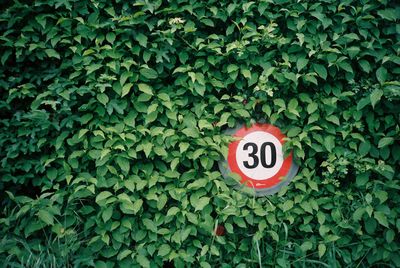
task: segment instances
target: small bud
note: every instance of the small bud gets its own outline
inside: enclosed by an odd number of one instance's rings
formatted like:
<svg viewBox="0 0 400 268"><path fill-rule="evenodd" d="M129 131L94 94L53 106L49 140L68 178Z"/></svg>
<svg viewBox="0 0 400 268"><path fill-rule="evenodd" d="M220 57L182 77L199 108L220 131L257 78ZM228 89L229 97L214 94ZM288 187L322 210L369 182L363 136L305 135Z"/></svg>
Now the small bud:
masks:
<svg viewBox="0 0 400 268"><path fill-rule="evenodd" d="M220 225L218 225L215 231L215 235L218 236L223 236L225 232L225 230L224 226Z"/></svg>

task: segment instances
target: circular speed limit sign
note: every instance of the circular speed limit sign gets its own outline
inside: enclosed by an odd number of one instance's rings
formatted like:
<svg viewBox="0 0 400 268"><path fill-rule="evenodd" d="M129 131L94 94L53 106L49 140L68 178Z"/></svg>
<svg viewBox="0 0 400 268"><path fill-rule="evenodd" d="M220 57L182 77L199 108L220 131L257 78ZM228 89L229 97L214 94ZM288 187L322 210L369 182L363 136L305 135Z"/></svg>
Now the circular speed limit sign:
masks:
<svg viewBox="0 0 400 268"><path fill-rule="evenodd" d="M254 124L249 128L243 127L233 130L227 132L238 138L237 140L229 144L228 152L227 167L224 167L224 163L220 163L220 170L225 177L229 175L229 171L240 175L242 184L255 190L256 195L266 195L275 193L290 182L297 173L298 167L293 161L292 153L284 159L282 147L283 147L285 137L282 133L279 128L269 124Z"/></svg>

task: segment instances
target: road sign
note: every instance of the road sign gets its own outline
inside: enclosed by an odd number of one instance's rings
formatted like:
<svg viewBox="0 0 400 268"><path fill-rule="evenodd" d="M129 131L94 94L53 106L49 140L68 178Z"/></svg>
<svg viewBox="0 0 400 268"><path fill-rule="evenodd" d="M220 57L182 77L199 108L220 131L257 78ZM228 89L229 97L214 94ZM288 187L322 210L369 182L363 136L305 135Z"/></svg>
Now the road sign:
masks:
<svg viewBox="0 0 400 268"><path fill-rule="evenodd" d="M272 194L278 192L281 188L289 183L297 173L298 167L293 161L292 153L285 158L282 149L284 142L285 135L281 132L279 128L269 124L255 124L248 128L243 126L226 132L238 138L229 144L227 161L219 163L222 174L226 177L232 172L238 174L242 179L241 184L247 187L254 189L256 195L260 196Z"/></svg>

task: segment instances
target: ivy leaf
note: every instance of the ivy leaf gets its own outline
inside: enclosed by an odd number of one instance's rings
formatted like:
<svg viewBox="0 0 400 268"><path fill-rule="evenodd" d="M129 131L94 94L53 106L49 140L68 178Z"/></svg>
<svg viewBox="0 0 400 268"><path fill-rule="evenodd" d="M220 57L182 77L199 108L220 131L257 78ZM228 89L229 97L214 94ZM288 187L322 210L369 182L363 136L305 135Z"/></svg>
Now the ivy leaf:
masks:
<svg viewBox="0 0 400 268"><path fill-rule="evenodd" d="M116 159L116 161L117 163L124 172L128 173L130 169L130 164L129 160L123 157L119 156Z"/></svg>
<svg viewBox="0 0 400 268"><path fill-rule="evenodd" d="M239 68L238 66L233 64L229 64L227 67L227 69L228 73L232 73L240 69Z"/></svg>
<svg viewBox="0 0 400 268"><path fill-rule="evenodd" d="M308 241L305 241L305 243L304 241L300 247L303 252L305 252L312 249L312 244L313 246L312 242Z"/></svg>
<svg viewBox="0 0 400 268"><path fill-rule="evenodd" d="M41 209L38 212L38 216L42 221L48 225L54 225L54 216L52 214L45 210Z"/></svg>
<svg viewBox="0 0 400 268"><path fill-rule="evenodd" d="M106 105L109 101L109 97L104 93L99 93L101 94L97 94L97 97L98 101L104 105Z"/></svg>
<svg viewBox="0 0 400 268"><path fill-rule="evenodd" d="M81 129L78 134L78 139L80 139L90 130L86 129Z"/></svg>
<svg viewBox="0 0 400 268"><path fill-rule="evenodd" d="M394 241L395 236L395 232L391 229L389 229L388 231L387 229L385 236L387 243L392 243L390 242Z"/></svg>
<svg viewBox="0 0 400 268"><path fill-rule="evenodd" d="M308 64L309 60L305 58L299 58L296 63L296 66L299 72Z"/></svg>
<svg viewBox="0 0 400 268"><path fill-rule="evenodd" d="M158 251L158 255L163 257L164 256L168 255L171 250L171 248L168 244L165 244L161 245Z"/></svg>
<svg viewBox="0 0 400 268"><path fill-rule="evenodd" d="M241 71L244 77L248 79L251 79L251 74L250 70L246 69L242 69Z"/></svg>
<svg viewBox="0 0 400 268"><path fill-rule="evenodd" d="M298 127L294 127L290 129L287 134L288 137L294 137L301 133L302 129Z"/></svg>
<svg viewBox="0 0 400 268"><path fill-rule="evenodd" d="M109 32L108 34L107 32L106 39L107 41L112 44L114 43L116 37L115 33L111 32Z"/></svg>
<svg viewBox="0 0 400 268"><path fill-rule="evenodd" d="M133 204L132 209L134 214L137 214L142 206L143 206L143 200L141 199L136 200Z"/></svg>
<svg viewBox="0 0 400 268"><path fill-rule="evenodd" d="M325 244L319 244L318 247L318 252L319 258L322 258L324 255L326 251L326 247Z"/></svg>
<svg viewBox="0 0 400 268"><path fill-rule="evenodd" d="M392 137L385 137L381 139L380 139L378 144L378 148L382 148L387 146L393 143L394 142L394 138Z"/></svg>
<svg viewBox="0 0 400 268"><path fill-rule="evenodd" d="M187 136L192 138L196 138L199 137L199 131L195 128L187 128L181 131Z"/></svg>
<svg viewBox="0 0 400 268"><path fill-rule="evenodd" d="M371 72L371 67L368 61L364 60L360 60L359 63L360 67L362 68L364 72L369 73Z"/></svg>
<svg viewBox="0 0 400 268"><path fill-rule="evenodd" d="M107 191L104 191L100 193L96 196L95 202L98 203L106 199L111 196L113 195L111 193Z"/></svg>
<svg viewBox="0 0 400 268"><path fill-rule="evenodd" d="M313 64L313 67L314 69L317 73L322 79L326 80L327 76L327 72L326 68L322 65L318 64Z"/></svg>
<svg viewBox="0 0 400 268"><path fill-rule="evenodd" d="M141 33L139 33L134 36L134 37L136 41L138 41L141 46L146 47L147 45L148 37Z"/></svg>
<svg viewBox="0 0 400 268"><path fill-rule="evenodd" d="M102 218L104 222L107 222L111 217L113 213L113 208L112 206L108 206L103 212L102 214Z"/></svg>
<svg viewBox="0 0 400 268"><path fill-rule="evenodd" d="M138 89L142 92L148 95L154 96L153 95L152 87L150 85L142 83L141 83L139 84L138 85Z"/></svg>
<svg viewBox="0 0 400 268"><path fill-rule="evenodd" d="M153 144L149 142L145 143L143 145L143 150L145 153L146 157L149 157L153 147Z"/></svg>
<svg viewBox="0 0 400 268"><path fill-rule="evenodd" d="M379 223L380 224L388 228L389 226L389 224L386 216L383 212L379 211L375 211L374 213L374 217Z"/></svg>
<svg viewBox="0 0 400 268"><path fill-rule="evenodd" d="M158 77L158 73L153 69L149 68L144 68L140 69L140 74L146 78L149 79L156 79Z"/></svg>
<svg viewBox="0 0 400 268"><path fill-rule="evenodd" d="M387 75L388 73L386 68L382 66L383 67L378 68L376 72L376 76L378 80L381 84L385 82L387 78Z"/></svg>
<svg viewBox="0 0 400 268"><path fill-rule="evenodd" d="M195 210L195 211L199 211L203 209L208 203L209 205L210 199L209 197L202 197L194 204Z"/></svg>
<svg viewBox="0 0 400 268"><path fill-rule="evenodd" d="M51 57L59 59L61 59L60 54L56 51L53 49L45 49L45 53L51 58Z"/></svg>
<svg viewBox="0 0 400 268"><path fill-rule="evenodd" d="M370 98L371 104L373 108L375 107L376 103L380 101L380 100L383 95L383 91L380 89L376 89L371 93Z"/></svg>
<svg viewBox="0 0 400 268"><path fill-rule="evenodd" d="M398 17L400 16L396 15L396 10L392 8L387 8L389 9L379 10L378 10L377 14L382 18L390 21L394 21L400 18ZM398 15L398 10L397 13Z"/></svg>
<svg viewBox="0 0 400 268"><path fill-rule="evenodd" d="M132 83L128 83L126 84L122 87L121 96L122 97L126 96L130 91L133 85Z"/></svg>
<svg viewBox="0 0 400 268"><path fill-rule="evenodd" d="M370 96L366 96L368 97L362 98L359 102L358 100L357 106L357 110L359 111L361 110L366 106L371 103L371 99Z"/></svg>
<svg viewBox="0 0 400 268"><path fill-rule="evenodd" d="M291 209L292 207L293 209L294 202L291 200L286 200L281 206L281 210L282 208L283 212L285 212Z"/></svg>
<svg viewBox="0 0 400 268"><path fill-rule="evenodd" d="M325 146L328 151L328 152L332 152L332 151L335 146L335 137L333 136L329 136L325 138L324 143Z"/></svg>
<svg viewBox="0 0 400 268"><path fill-rule="evenodd" d="M136 255L136 259L138 263L139 263L141 267L148 268L150 267L150 262L146 256L142 255L139 253L140 254Z"/></svg>
<svg viewBox="0 0 400 268"><path fill-rule="evenodd" d="M308 103L307 110L308 114L311 114L315 112L318 108L318 104L314 102L313 102L309 104Z"/></svg>

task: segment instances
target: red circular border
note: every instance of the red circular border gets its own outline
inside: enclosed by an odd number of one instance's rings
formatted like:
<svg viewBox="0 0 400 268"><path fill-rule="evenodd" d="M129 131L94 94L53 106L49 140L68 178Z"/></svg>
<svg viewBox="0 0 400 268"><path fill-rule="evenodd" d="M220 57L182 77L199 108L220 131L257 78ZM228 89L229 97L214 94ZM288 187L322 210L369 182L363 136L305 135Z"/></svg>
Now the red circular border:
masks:
<svg viewBox="0 0 400 268"><path fill-rule="evenodd" d="M237 163L236 158L236 151L240 141L240 139L229 144L228 151L228 164L231 171L238 174L242 177L241 183L243 184L246 183L246 186L253 188L262 189L266 189L275 186L281 182L280 178L287 175L292 165L293 160L292 153L284 160L282 166L278 172L272 177L264 180L255 180L245 175L240 169ZM282 134L279 128L269 124L253 124L250 128L242 127L232 136L242 138L251 133L257 131L261 131L266 132L273 135L280 141L282 145L285 143L284 139L286 136Z"/></svg>

